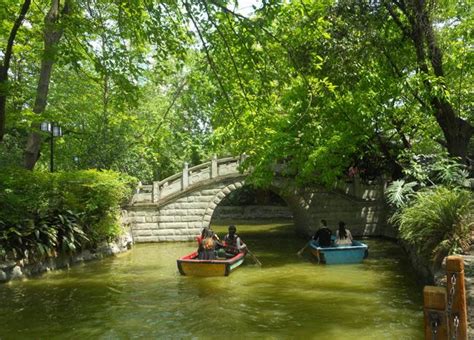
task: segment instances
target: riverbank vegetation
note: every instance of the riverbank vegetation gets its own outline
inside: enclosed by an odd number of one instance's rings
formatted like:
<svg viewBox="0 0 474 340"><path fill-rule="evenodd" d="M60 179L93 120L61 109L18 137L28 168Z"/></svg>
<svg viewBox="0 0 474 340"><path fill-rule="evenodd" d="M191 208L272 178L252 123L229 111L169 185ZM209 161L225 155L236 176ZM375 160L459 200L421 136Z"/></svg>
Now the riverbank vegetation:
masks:
<svg viewBox="0 0 474 340"><path fill-rule="evenodd" d="M109 170L121 172L148 182L161 179L180 171L183 161L195 166L215 154L222 156L246 153L248 157L244 166L253 170L248 182L264 188L276 174L290 176L301 185L330 185L339 179L357 176L368 179L410 180L413 162L422 157L442 158L445 169L455 164L472 177L474 153L473 79L472 36L473 11L469 1L325 1L255 2L253 13L244 13L230 1L179 0L162 2L145 1L65 0L0 0L0 166L33 169L32 175L14 169L13 175L43 186L44 196L32 186L24 193L30 200L22 200L7 191L19 189L2 174L1 193L6 198L0 209L5 217L11 206L27 211L38 226L43 218L38 209L48 205L47 225L59 225L54 216L61 216L86 229L97 222L97 236L87 234L87 239L102 239L110 233L101 229L104 222L97 215L105 206L93 210L78 188L89 187L94 198L102 182L109 183L111 192L124 190ZM404 216L443 194L462 195L472 189L450 186L406 185L402 186L412 199L400 210ZM41 122L53 122L62 128L63 134L60 138L40 129ZM412 237L414 223L400 217L394 220ZM63 183L85 207L74 206L59 183ZM64 178L77 176L90 184L76 187ZM442 243L456 223L441 222L447 230L443 237L432 237ZM59 175L46 175L52 156ZM107 210L124 196L111 193L114 198L106 201ZM457 199L440 202L457 212ZM76 243L86 238L69 227ZM20 221L13 219L5 222L4 231ZM50 195L61 197L65 197L50 206ZM458 244L444 247L449 252L459 248ZM86 215L97 220L79 223ZM87 169L100 169L96 172L75 172Z"/></svg>
<svg viewBox="0 0 474 340"><path fill-rule="evenodd" d="M415 248L424 259L432 263L435 268L439 268L444 257L448 255L465 253L469 250L472 230L474 230L474 195L472 191L468 172L458 162L443 158L418 158L405 172L406 178L392 182L387 190L387 197L389 202L395 209L390 221L399 227L399 233L402 240Z"/></svg>
<svg viewBox="0 0 474 340"><path fill-rule="evenodd" d="M35 172L11 168L0 170L0 182L2 186L0 194L0 259L7 256L11 259L22 258L38 259L63 253L73 253L82 249L94 248L102 242L111 240L120 234L120 206L127 202L136 182L133 178L110 171L85 170L81 171L54 173Z"/></svg>

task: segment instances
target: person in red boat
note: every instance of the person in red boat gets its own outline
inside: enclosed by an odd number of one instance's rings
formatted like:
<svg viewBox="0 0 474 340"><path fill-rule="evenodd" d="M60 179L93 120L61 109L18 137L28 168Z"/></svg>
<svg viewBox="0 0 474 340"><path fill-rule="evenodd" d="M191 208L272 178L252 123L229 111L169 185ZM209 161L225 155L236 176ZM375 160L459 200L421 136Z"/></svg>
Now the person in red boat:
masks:
<svg viewBox="0 0 474 340"><path fill-rule="evenodd" d="M245 252L246 246L236 232L236 228L235 225L230 225L228 229L228 234L224 237L223 242L225 252L227 257L232 257L240 253L241 252Z"/></svg>
<svg viewBox="0 0 474 340"><path fill-rule="evenodd" d="M214 233L210 227L204 227L201 233L196 239L198 243L198 259L205 260L212 260L216 259L216 247L222 247L222 245L217 234Z"/></svg>
<svg viewBox="0 0 474 340"><path fill-rule="evenodd" d="M197 237L198 245L198 259L203 260L212 260L216 259L215 249L216 245L216 241L214 239L214 234L210 228L204 227L202 231L200 236Z"/></svg>

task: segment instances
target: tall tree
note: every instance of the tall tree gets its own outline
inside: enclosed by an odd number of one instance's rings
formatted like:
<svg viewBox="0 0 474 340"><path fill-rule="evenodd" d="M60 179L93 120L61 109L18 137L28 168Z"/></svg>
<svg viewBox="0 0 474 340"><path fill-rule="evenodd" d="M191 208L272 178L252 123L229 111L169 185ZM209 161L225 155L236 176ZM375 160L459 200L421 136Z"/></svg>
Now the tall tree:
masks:
<svg viewBox="0 0 474 340"><path fill-rule="evenodd" d="M33 112L38 115L42 114L46 108L52 70L57 56L58 44L63 34L64 28L59 21L70 14L71 6L71 0L66 0L61 10L60 0L52 0L50 9L45 17L44 38L44 49L41 61L41 66ZM24 165L26 169L33 169L38 159L42 141L38 126L34 126L33 131L29 134L25 151L25 156Z"/></svg>
<svg viewBox="0 0 474 340"><path fill-rule="evenodd" d="M13 48L14 44L18 31L22 24L29 9L32 0L25 0L22 5L19 13L12 27L8 38L6 47L3 53L3 59L0 65L0 142L2 142L5 133L6 115L6 105L8 93L8 79L10 64L12 58L13 52Z"/></svg>

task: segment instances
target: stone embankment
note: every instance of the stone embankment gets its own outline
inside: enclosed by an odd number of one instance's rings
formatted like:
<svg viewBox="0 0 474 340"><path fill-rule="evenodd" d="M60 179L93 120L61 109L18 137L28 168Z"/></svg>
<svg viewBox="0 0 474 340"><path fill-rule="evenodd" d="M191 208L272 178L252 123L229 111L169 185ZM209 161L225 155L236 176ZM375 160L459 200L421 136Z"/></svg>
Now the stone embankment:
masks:
<svg viewBox="0 0 474 340"><path fill-rule="evenodd" d="M58 269L67 268L87 261L100 259L127 251L132 248L132 240L131 235L127 234L120 237L114 242L104 243L95 249L89 250L84 250L78 253L71 255L60 255L56 257L50 257L36 261L25 259L0 261L0 284L11 280L28 278L42 274L42 273Z"/></svg>

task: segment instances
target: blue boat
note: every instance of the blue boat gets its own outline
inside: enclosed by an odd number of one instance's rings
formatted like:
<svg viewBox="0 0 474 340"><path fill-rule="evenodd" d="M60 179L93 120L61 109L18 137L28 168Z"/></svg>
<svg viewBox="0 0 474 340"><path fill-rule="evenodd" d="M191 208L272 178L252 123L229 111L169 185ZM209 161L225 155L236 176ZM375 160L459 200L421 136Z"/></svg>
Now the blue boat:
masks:
<svg viewBox="0 0 474 340"><path fill-rule="evenodd" d="M361 242L357 241L353 241L351 245L346 245L326 247L320 247L317 241L313 240L309 242L309 247L313 255L318 259L318 263L335 264L348 264L361 263L368 255L368 246Z"/></svg>

